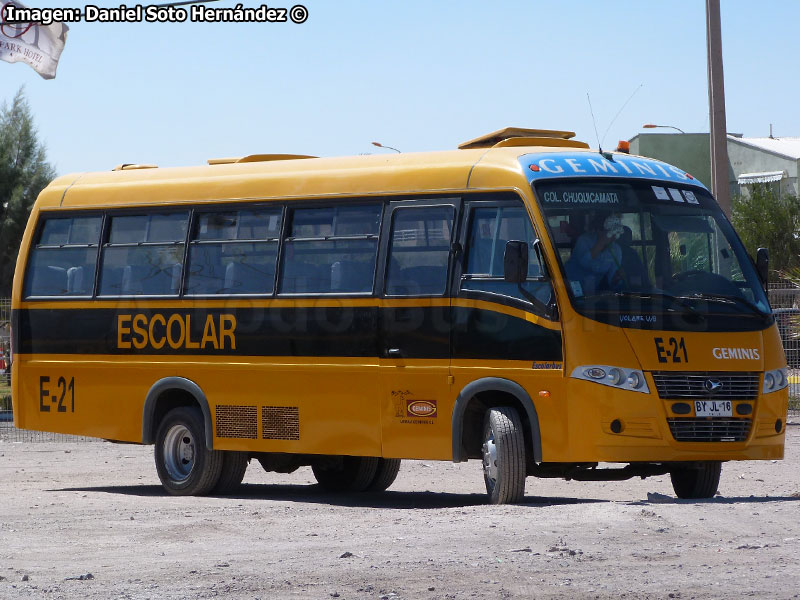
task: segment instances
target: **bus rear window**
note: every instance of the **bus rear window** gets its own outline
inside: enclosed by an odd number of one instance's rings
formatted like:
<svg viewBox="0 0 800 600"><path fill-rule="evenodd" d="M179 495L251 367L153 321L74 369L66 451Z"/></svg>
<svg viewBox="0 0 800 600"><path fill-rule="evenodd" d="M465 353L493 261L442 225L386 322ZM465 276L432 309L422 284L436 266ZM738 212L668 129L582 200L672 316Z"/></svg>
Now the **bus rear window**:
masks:
<svg viewBox="0 0 800 600"><path fill-rule="evenodd" d="M27 270L25 289L25 297L54 296L91 296L95 277L97 250L99 245L102 217L98 215L87 217L53 218L45 219L41 226L38 242L32 251Z"/></svg>

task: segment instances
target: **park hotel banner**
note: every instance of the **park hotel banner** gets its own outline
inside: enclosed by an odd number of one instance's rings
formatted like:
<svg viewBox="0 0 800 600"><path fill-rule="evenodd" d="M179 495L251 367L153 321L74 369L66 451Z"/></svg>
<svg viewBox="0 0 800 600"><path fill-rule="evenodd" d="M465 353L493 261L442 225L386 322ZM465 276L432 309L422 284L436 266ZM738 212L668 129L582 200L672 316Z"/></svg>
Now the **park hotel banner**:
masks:
<svg viewBox="0 0 800 600"><path fill-rule="evenodd" d="M6 1L0 0L0 59L9 63L24 62L30 66L45 79L55 79L59 59L65 45L68 29L66 24L59 22L55 22L45 25L40 22L22 22L7 17L10 13L13 17L15 10L27 8L16 0Z"/></svg>

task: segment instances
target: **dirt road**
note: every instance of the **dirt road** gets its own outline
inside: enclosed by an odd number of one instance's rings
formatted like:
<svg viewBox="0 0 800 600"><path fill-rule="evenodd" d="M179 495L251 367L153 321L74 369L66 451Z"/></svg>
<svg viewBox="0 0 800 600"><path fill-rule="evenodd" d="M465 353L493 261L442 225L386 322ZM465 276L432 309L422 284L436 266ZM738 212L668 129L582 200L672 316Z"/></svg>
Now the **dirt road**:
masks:
<svg viewBox="0 0 800 600"><path fill-rule="evenodd" d="M800 424L788 426L786 460L724 464L719 496L709 501L679 501L674 498L668 476L607 484L528 479L525 504L514 506L485 505L480 463L404 462L397 482L384 494L335 496L319 491L308 468L289 475L266 474L253 460L240 493L232 497L176 498L164 495L156 477L151 447L115 445L103 442L63 443L0 443L0 598L296 598L449 599L586 597L591 598L800 598Z"/></svg>

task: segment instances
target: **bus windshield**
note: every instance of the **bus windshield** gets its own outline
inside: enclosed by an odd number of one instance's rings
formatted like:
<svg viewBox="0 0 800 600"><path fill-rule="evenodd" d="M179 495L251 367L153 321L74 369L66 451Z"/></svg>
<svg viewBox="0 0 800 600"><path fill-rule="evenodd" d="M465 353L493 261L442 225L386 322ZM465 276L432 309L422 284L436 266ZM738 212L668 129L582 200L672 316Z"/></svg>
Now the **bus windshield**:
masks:
<svg viewBox="0 0 800 600"><path fill-rule="evenodd" d="M535 185L535 192L544 213L573 305L584 316L615 325L652 329L757 330L767 327L772 321L769 304L751 261L728 221L708 192L699 187L636 181L582 179L578 181L541 182Z"/></svg>

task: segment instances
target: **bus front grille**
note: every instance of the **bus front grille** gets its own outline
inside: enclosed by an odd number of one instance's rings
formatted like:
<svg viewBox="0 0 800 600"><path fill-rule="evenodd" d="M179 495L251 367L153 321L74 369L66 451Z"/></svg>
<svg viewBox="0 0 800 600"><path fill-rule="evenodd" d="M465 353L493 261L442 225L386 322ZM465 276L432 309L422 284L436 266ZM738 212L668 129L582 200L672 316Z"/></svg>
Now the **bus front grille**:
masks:
<svg viewBox="0 0 800 600"><path fill-rule="evenodd" d="M675 440L679 442L741 442L747 439L751 425L751 419L721 418L669 418L668 421L671 432Z"/></svg>
<svg viewBox="0 0 800 600"><path fill-rule="evenodd" d="M652 374L660 399L702 399L725 400L754 400L758 397L760 375L756 372L663 372L653 371Z"/></svg>

